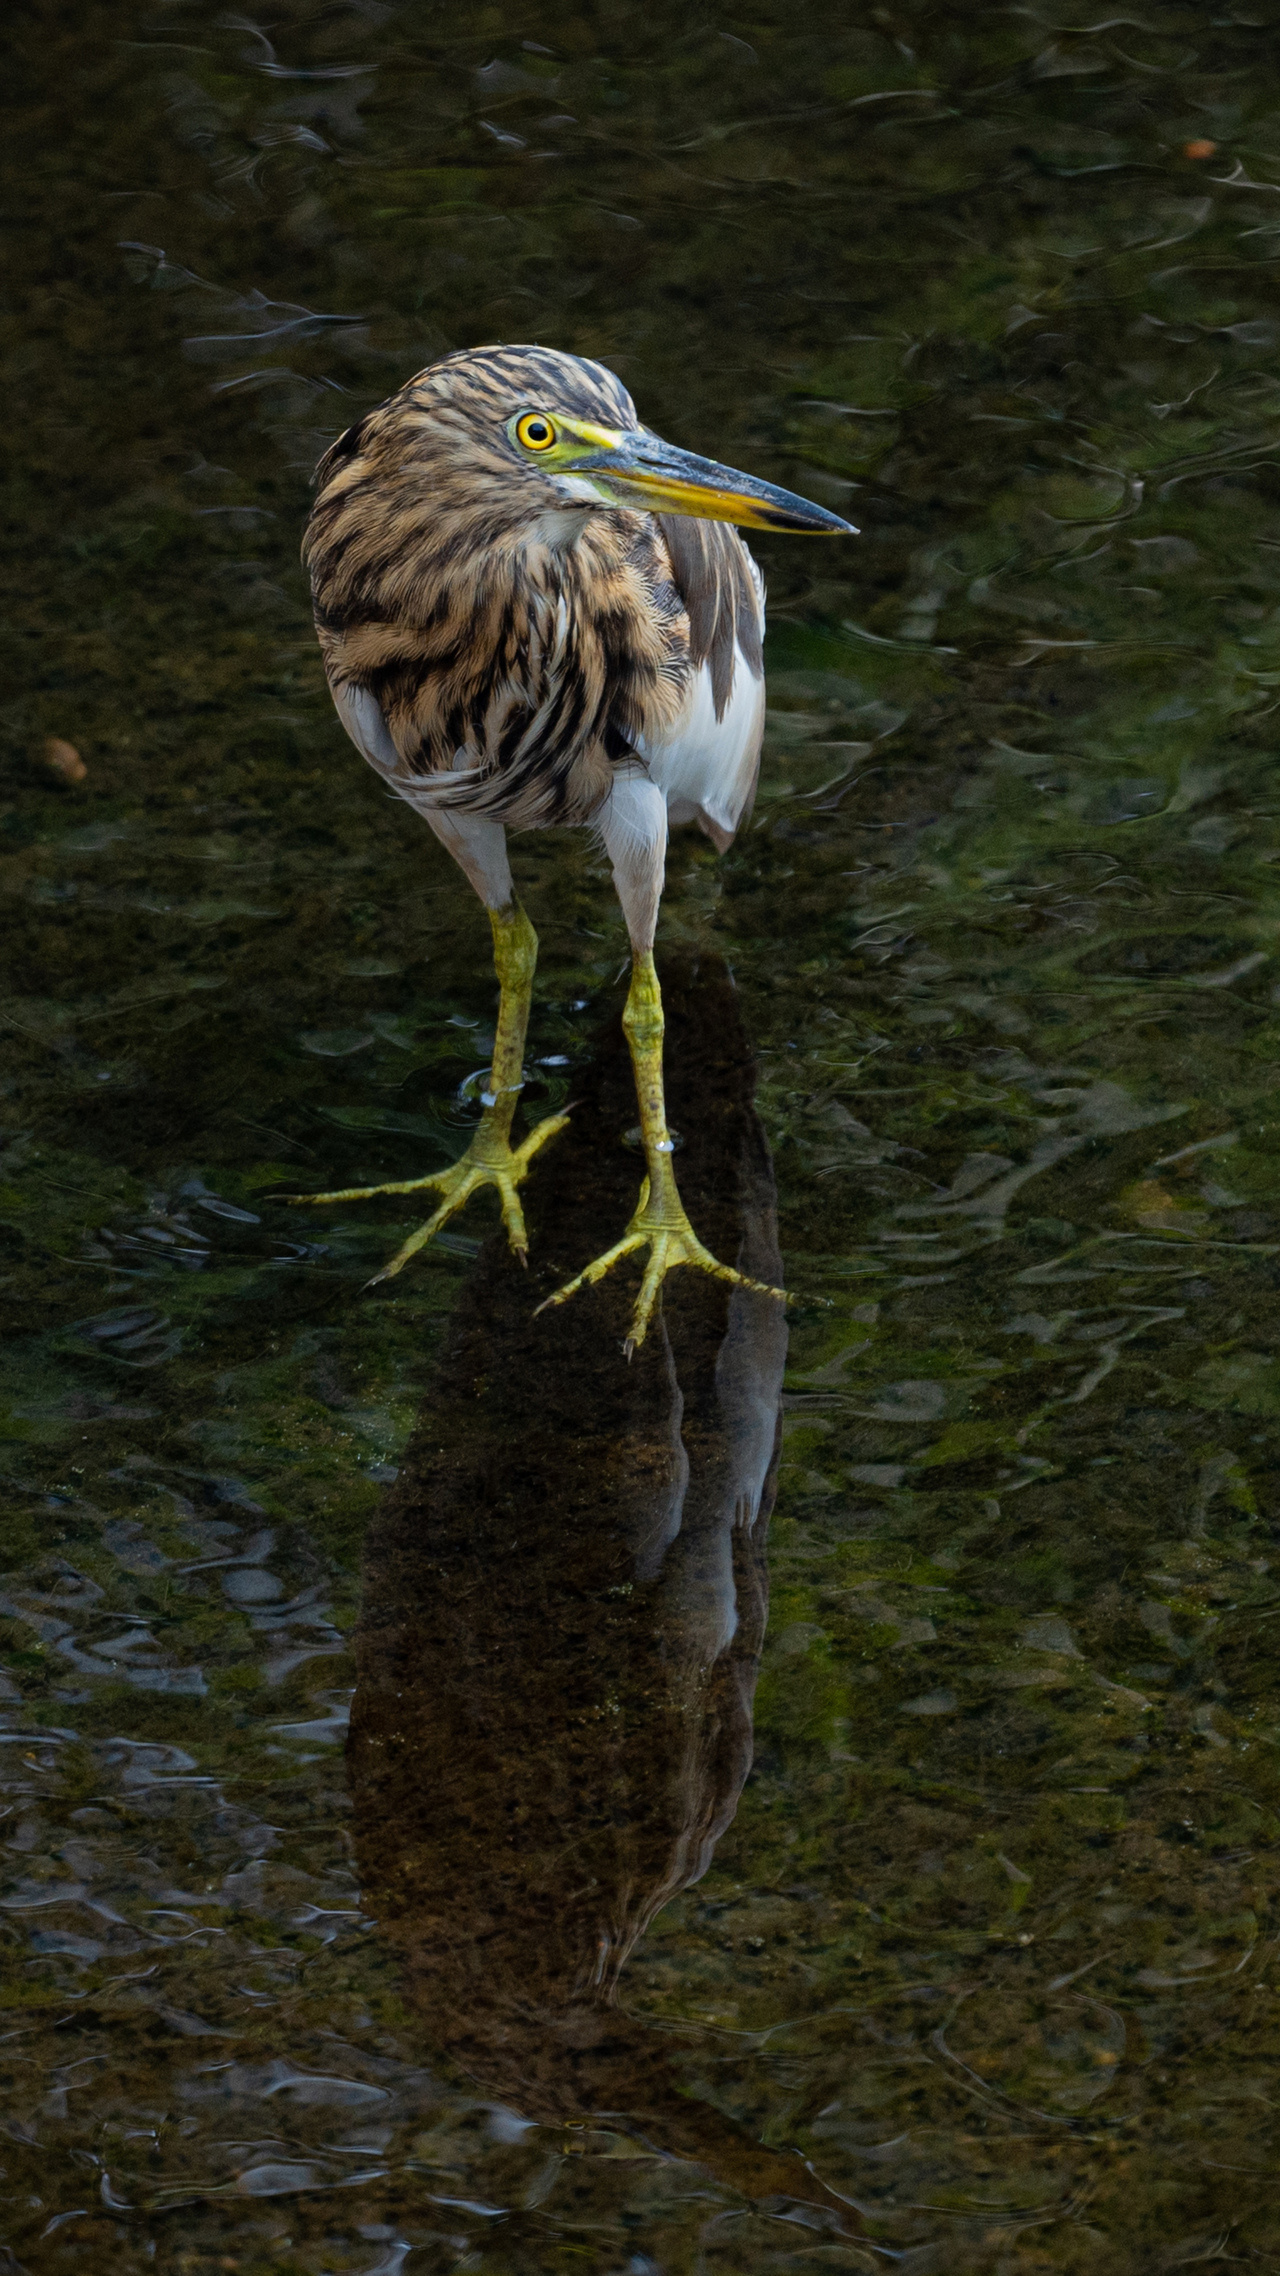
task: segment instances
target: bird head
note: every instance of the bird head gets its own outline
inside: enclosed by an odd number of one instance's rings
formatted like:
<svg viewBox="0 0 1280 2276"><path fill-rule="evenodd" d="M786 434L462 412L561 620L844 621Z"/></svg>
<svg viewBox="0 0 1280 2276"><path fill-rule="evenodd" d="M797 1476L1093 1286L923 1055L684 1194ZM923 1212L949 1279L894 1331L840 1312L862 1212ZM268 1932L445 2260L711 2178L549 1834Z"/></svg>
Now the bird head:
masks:
<svg viewBox="0 0 1280 2276"><path fill-rule="evenodd" d="M399 455L417 460L446 491L462 489L510 522L537 524L612 509L675 514L732 523L749 529L799 533L856 534L853 525L810 501L759 478L675 447L640 424L631 398L616 376L600 363L539 346L479 347L446 357L417 376L376 418L399 410Z"/></svg>

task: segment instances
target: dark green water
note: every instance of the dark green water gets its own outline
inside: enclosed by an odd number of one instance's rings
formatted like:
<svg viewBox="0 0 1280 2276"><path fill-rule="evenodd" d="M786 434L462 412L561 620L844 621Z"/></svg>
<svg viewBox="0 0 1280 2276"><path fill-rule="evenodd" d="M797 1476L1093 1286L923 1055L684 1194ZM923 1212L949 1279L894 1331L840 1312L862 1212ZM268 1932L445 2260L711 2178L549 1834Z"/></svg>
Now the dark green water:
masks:
<svg viewBox="0 0 1280 2276"><path fill-rule="evenodd" d="M270 20L150 3L20 13L5 78L7 559L0 839L4 1858L0 2268L328 2276L802 2276L890 2267L996 2275L1280 2264L1278 1532L1280 863L1280 18L1273 7L780 7L722 19L659 4L568 12L282 2ZM345 744L324 692L296 556L311 464L333 433L450 345L535 338L608 360L660 432L816 496L863 525L857 543L759 541L771 591L770 730L757 817L727 859L681 837L664 902L674 1112L701 1227L767 1261L775 1202L792 1313L776 1508L734 1525L738 1472L764 1465L783 1352L769 1321L673 1286L664 1338L623 1369L624 1287L531 1326L534 1300L622 1228L638 1173L616 1027L626 938L604 869L581 834L518 840L517 877L543 940L527 1100L581 1103L530 1182L531 1273L509 1266L483 1203L393 1287L363 1287L415 1218L396 1202L298 1216L273 1196L439 1167L465 1140L494 1017L486 921L462 879ZM78 747L83 784L48 773L46 737Z"/></svg>

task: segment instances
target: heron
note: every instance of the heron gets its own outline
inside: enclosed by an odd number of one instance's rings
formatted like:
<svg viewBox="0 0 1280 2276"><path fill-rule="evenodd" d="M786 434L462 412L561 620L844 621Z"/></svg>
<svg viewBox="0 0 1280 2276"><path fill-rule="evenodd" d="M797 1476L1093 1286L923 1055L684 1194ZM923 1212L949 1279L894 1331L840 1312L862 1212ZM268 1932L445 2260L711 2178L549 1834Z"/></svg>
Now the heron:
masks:
<svg viewBox="0 0 1280 2276"><path fill-rule="evenodd" d="M758 776L764 719L764 580L737 530L856 535L853 525L799 495L669 444L641 423L627 388L603 363L539 345L476 347L444 356L351 426L321 458L303 547L326 678L341 724L366 761L428 824L482 899L491 924L500 1007L479 1124L464 1154L447 1169L414 1179L290 1198L316 1204L431 1191L439 1204L374 1278L396 1276L480 1187L495 1187L512 1252L527 1264L528 1244L519 1190L534 1158L567 1119L553 1114L512 1144L537 953L537 935L514 890L505 833L554 826L588 827L606 851L629 934L632 965L623 1023L633 1065L646 1170L636 1207L620 1238L546 1300L556 1306L642 1250L646 1259L624 1350L641 1345L667 1274L681 1266L761 1289L701 1243L680 1200L664 1103L662 999L653 955L670 825L697 824L722 854L751 808Z"/></svg>

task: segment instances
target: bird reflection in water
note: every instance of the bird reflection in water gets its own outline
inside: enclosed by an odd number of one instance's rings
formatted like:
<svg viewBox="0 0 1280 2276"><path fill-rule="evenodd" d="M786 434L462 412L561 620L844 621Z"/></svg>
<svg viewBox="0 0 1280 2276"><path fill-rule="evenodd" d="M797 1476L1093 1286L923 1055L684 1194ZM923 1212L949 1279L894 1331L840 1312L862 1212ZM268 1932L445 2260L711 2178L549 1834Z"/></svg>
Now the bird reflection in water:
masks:
<svg viewBox="0 0 1280 2276"><path fill-rule="evenodd" d="M856 2217L795 2156L769 2150L685 2086L680 2063L690 2041L633 2017L618 2000L623 1967L657 1912L704 1873L735 1812L752 1759L752 1704L768 1606L765 1552L787 1331L783 1308L751 1290L688 1274L669 1287L657 1329L629 1368L616 1364L628 1293L611 1283L608 1318L574 1306L536 1322L501 1235L484 1251L458 1303L420 1423L368 1542L349 1751L361 1881L434 2047L484 2095L547 2127L603 2118L658 2153L696 2161L746 2198L805 2200L850 2233ZM771 1163L751 1099L752 1069L727 972L706 960L667 982L675 1069L698 1069L698 1095L678 1102L683 1181L721 1245L753 1279L779 1277ZM544 1241L582 1240L582 1213L604 1223L633 1173L625 1153L606 1142L625 1098L627 1063L618 1034L537 1187Z"/></svg>

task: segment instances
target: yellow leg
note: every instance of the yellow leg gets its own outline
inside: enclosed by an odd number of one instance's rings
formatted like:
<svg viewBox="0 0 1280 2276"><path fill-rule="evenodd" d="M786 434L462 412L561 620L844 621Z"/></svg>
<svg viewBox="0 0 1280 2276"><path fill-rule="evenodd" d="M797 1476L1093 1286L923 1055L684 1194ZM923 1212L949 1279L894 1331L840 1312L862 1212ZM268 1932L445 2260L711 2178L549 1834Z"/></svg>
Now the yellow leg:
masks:
<svg viewBox="0 0 1280 2276"><path fill-rule="evenodd" d="M632 1056L648 1172L641 1187L637 1208L620 1241L549 1298L539 1311L565 1302L583 1286L596 1283L622 1258L642 1248L649 1252L624 1351L628 1359L644 1340L664 1277L679 1265L691 1266L728 1283L752 1289L786 1303L786 1292L752 1279L720 1263L696 1237L678 1193L672 1162L673 1147L666 1121L662 1058L664 1021L660 989L651 952L636 953L623 1023Z"/></svg>
<svg viewBox="0 0 1280 2276"><path fill-rule="evenodd" d="M552 1116L539 1123L518 1148L511 1148L510 1133L523 1081L523 1060L537 952L537 935L515 896L505 909L490 912L496 973L500 984L500 1001L492 1067L485 1087L481 1123L464 1155L446 1170L423 1177L365 1188L281 1197L296 1205L342 1202L432 1189L442 1195L441 1205L368 1285L393 1277L484 1184L496 1187L511 1248L522 1264L527 1264L527 1236L518 1191L536 1151L568 1123L565 1115Z"/></svg>

